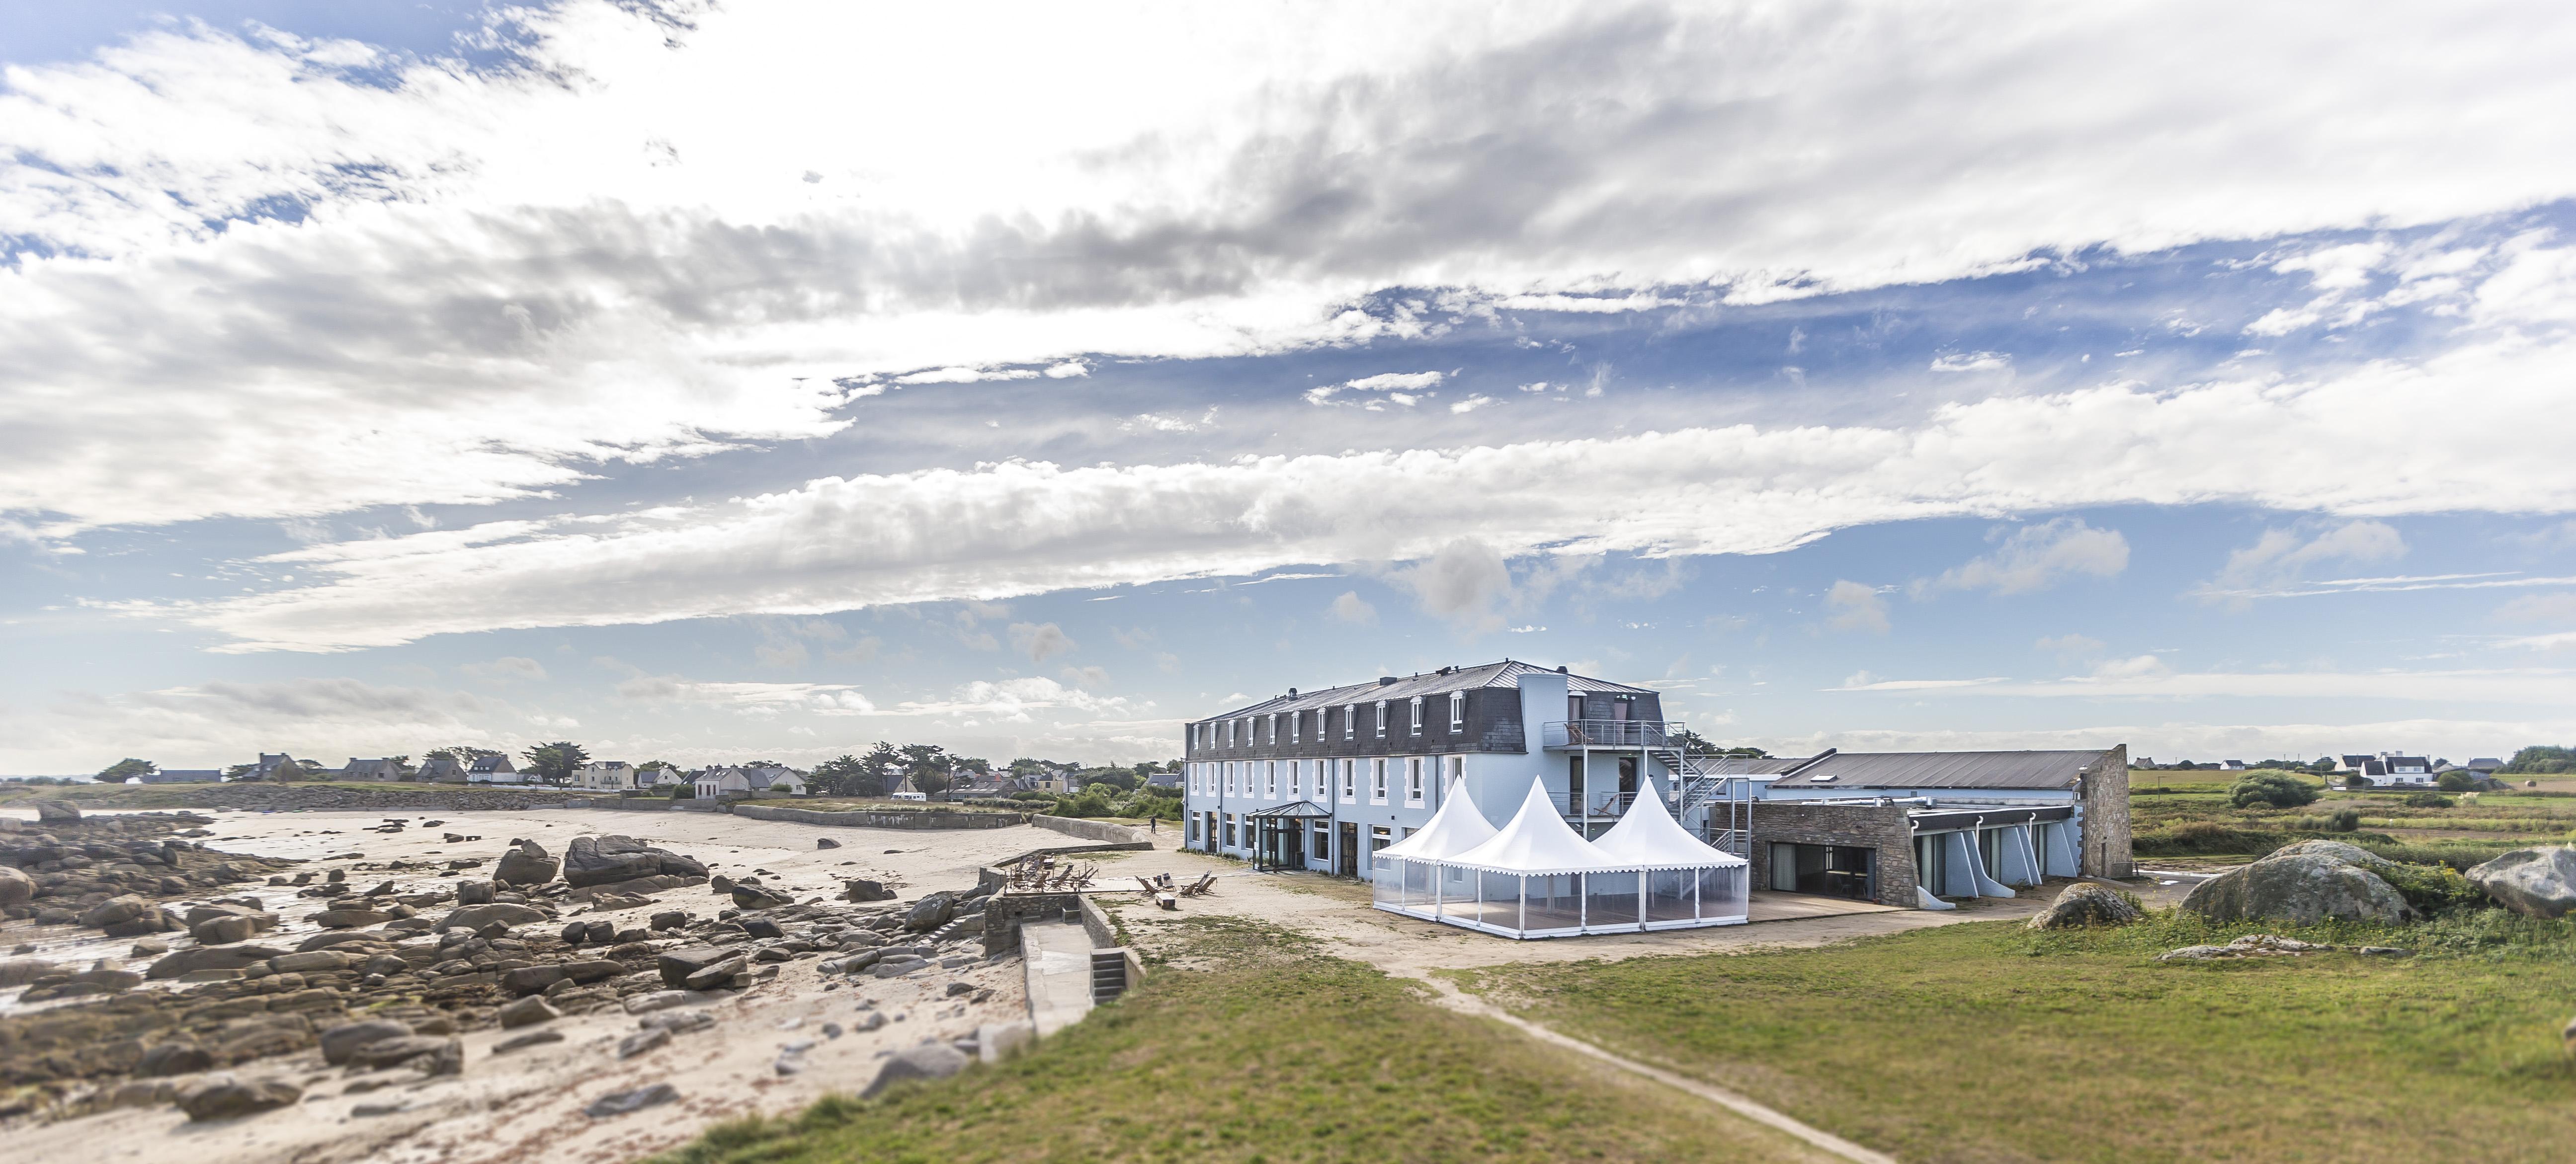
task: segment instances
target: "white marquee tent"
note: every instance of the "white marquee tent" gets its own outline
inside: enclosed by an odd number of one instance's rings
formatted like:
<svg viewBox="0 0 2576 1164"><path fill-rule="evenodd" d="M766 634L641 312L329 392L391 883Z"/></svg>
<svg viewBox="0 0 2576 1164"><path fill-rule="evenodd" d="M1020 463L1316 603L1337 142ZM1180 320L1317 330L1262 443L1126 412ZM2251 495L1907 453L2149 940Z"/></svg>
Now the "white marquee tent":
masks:
<svg viewBox="0 0 2576 1164"><path fill-rule="evenodd" d="M1380 909L1516 938L1533 938L1741 923L1746 920L1749 871L1743 859L1706 846L1679 827L1655 796L1638 797L1623 819L1597 842L1587 841L1567 826L1541 783L1535 780L1515 817L1499 830L1492 829L1461 787L1424 829L1372 857L1373 900Z"/></svg>

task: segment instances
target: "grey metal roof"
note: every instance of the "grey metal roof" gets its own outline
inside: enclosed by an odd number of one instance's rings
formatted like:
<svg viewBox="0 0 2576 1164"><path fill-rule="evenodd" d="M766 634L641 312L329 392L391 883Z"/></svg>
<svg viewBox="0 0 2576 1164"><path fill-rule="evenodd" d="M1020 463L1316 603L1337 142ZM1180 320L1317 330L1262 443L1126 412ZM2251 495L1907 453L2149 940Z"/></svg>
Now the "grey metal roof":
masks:
<svg viewBox="0 0 2576 1164"><path fill-rule="evenodd" d="M1829 753L1794 769L1774 786L1783 790L1797 787L2058 789L2070 787L2082 770L2099 764L2108 753L2104 750L2077 751L1972 751L1950 752Z"/></svg>
<svg viewBox="0 0 2576 1164"><path fill-rule="evenodd" d="M1553 673L1553 669L1508 659L1497 662L1396 678L1394 683L1367 682L1279 696L1206 718L1212 720L1301 711L1378 701L1401 702L1419 696L1445 695L1454 691L1488 688L1516 688L1521 675ZM1653 690L1589 677L1566 674L1570 693L1657 694Z"/></svg>

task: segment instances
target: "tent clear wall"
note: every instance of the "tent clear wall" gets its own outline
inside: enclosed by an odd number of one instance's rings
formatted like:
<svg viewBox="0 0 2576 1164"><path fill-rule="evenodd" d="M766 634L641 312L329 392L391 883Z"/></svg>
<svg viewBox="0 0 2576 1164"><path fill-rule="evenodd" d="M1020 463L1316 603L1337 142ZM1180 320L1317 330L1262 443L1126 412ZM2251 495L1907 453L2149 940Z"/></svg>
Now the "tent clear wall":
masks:
<svg viewBox="0 0 2576 1164"><path fill-rule="evenodd" d="M1439 821L1372 858L1373 904L1384 910L1518 939L1653 930L1742 923L1748 915L1749 867L1743 859L1703 845L1678 827L1657 798L1643 796L1599 843L1585 840L1569 828L1536 782L1512 822L1473 845L1473 825ZM1455 808L1482 819L1465 796L1458 796L1441 810L1444 818Z"/></svg>

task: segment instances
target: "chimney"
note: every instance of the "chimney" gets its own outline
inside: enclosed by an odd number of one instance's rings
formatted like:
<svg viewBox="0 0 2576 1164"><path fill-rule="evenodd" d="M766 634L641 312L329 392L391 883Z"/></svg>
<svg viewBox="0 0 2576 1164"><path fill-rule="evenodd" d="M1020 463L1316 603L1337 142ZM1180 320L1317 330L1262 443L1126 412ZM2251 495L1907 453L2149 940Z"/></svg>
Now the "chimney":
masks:
<svg viewBox="0 0 2576 1164"><path fill-rule="evenodd" d="M1380 676L1378 682L1381 687L1395 684L1400 680L1395 676Z"/></svg>
<svg viewBox="0 0 2576 1164"><path fill-rule="evenodd" d="M1568 673L1568 668L1564 665L1560 665L1555 668L1556 673L1563 674Z"/></svg>

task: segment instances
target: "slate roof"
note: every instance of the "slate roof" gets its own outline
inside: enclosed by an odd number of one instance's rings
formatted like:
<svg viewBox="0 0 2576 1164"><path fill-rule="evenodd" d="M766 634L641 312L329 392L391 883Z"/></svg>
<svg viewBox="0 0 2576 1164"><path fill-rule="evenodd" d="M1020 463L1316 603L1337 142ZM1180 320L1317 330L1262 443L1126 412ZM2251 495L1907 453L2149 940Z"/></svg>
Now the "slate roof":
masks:
<svg viewBox="0 0 2576 1164"><path fill-rule="evenodd" d="M2070 750L2066 751L1992 751L1849 753L1830 751L1787 770L1773 786L1778 789L1831 788L2060 789L2072 787L2079 773L2104 761L2107 750Z"/></svg>
<svg viewBox="0 0 2576 1164"><path fill-rule="evenodd" d="M1416 696L1446 695L1450 692L1486 688L1516 688L1521 675L1552 673L1553 669L1507 659L1499 662L1395 678L1394 683L1367 682L1279 696L1205 718L1214 720L1337 707L1353 703L1404 702ZM1655 690L1567 673L1569 692L1580 694L1601 693L1651 695Z"/></svg>

